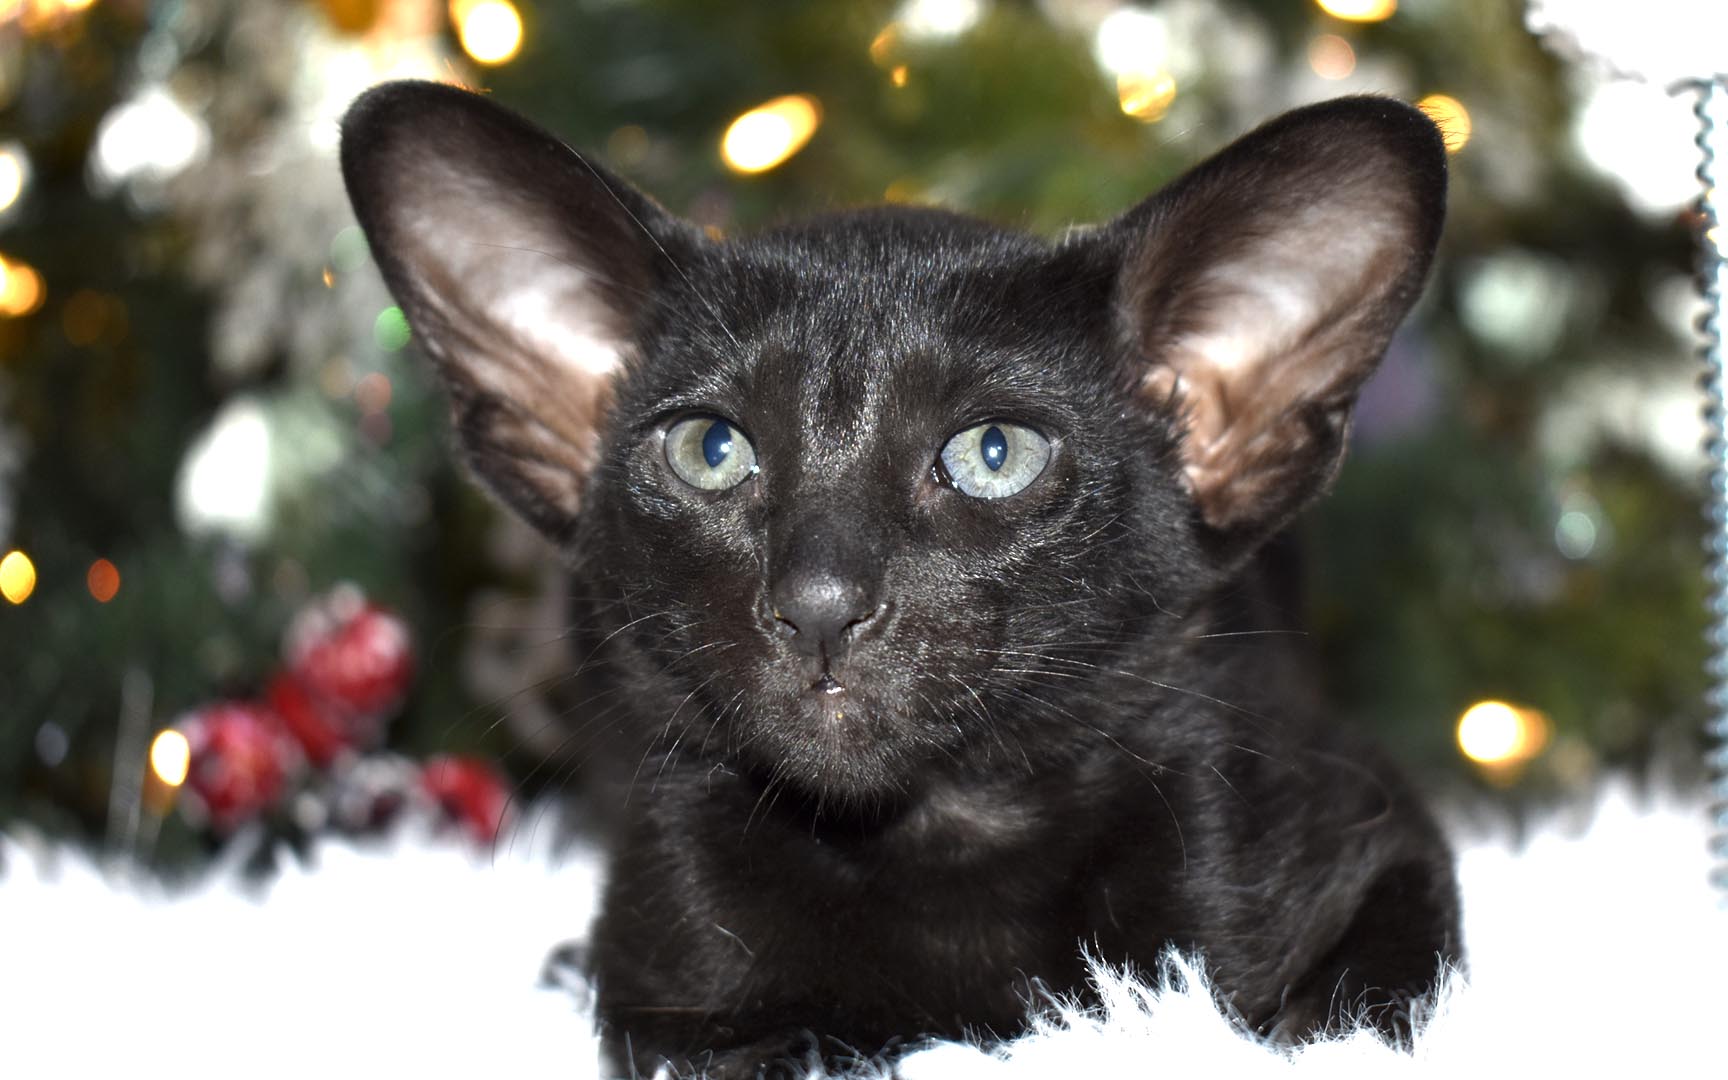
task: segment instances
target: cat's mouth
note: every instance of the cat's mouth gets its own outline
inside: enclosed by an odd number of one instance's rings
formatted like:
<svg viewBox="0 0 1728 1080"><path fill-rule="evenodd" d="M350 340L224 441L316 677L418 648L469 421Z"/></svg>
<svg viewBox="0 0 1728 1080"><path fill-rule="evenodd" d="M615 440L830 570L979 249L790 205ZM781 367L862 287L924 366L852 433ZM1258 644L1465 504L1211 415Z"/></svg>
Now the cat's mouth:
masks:
<svg viewBox="0 0 1728 1080"><path fill-rule="evenodd" d="M862 714L864 703L856 700L844 685L830 673L825 673L805 691L805 699L814 701L813 712L818 726L843 732L852 730L854 734L863 734L858 729L866 720Z"/></svg>
<svg viewBox="0 0 1728 1080"><path fill-rule="evenodd" d="M863 801L875 806L904 792L922 750L921 732L891 690L882 687L864 671L849 672L844 667L804 673L777 704L743 713L740 743L745 766L809 796L837 804Z"/></svg>

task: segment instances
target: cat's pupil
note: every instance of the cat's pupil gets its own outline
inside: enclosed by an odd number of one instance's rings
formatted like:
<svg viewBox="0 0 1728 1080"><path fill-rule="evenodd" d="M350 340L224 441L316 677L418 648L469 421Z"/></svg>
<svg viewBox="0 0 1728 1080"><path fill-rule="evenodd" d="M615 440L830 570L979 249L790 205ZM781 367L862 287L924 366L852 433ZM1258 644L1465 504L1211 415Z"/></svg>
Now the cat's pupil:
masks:
<svg viewBox="0 0 1728 1080"><path fill-rule="evenodd" d="M731 454L733 447L731 428L723 421L716 420L709 426L702 440L703 457L710 468L717 468Z"/></svg>
<svg viewBox="0 0 1728 1080"><path fill-rule="evenodd" d="M1000 429L993 425L986 430L981 439L980 444L981 453L985 464L992 472L999 471L1004 464L1008 451L1007 439Z"/></svg>

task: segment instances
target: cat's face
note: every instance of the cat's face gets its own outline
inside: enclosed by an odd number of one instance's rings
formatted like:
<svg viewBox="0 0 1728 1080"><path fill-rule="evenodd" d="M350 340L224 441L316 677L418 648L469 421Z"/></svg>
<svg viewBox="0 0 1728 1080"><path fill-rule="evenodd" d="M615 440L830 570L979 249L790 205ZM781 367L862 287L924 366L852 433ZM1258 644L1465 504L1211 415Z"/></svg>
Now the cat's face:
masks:
<svg viewBox="0 0 1728 1080"><path fill-rule="evenodd" d="M673 727L762 771L828 795L872 795L907 785L922 760L1015 742L1015 721L1079 670L1131 632L1143 595L1171 585L1161 568L1194 560L1171 423L1161 410L1123 410L1126 368L1104 319L1076 320L1070 308L1081 291L1101 308L1112 282L1095 260L1067 257L945 214L902 212L859 215L710 250L687 260L662 323L646 334L633 374L621 385L598 484L592 485L576 543L599 581L633 598L614 622L640 617L611 644L650 651L688 695ZM1132 570L1160 576L1132 584Z"/></svg>
<svg viewBox="0 0 1728 1080"><path fill-rule="evenodd" d="M447 379L469 462L502 498L564 546L594 603L601 652L638 683L644 708L683 751L721 758L824 798L875 799L903 790L937 764L1023 753L1028 724L1082 731L1086 685L1116 652L1173 629L1154 625L1218 583L1322 486L1337 463L1351 403L1418 287L1438 228L1444 169L1433 127L1405 107L1365 99L1319 107L1266 127L1109 226L1053 247L942 212L907 210L846 214L731 242L710 241L515 117L472 95L425 84L394 84L363 98L345 125L344 165L357 209L390 283ZM1061 733L1042 732L1041 752L1061 752Z"/></svg>

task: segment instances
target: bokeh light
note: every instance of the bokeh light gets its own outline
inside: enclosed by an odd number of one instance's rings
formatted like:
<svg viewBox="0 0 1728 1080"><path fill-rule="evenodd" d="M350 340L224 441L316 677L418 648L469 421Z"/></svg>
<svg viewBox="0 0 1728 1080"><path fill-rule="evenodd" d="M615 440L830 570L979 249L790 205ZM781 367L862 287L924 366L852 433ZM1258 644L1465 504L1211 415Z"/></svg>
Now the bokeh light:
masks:
<svg viewBox="0 0 1728 1080"><path fill-rule="evenodd" d="M1550 731L1547 717L1538 710L1519 708L1499 700L1485 700L1471 705L1459 718L1456 733L1458 746L1466 758L1480 765L1492 767L1517 766L1529 761L1546 747Z"/></svg>
<svg viewBox="0 0 1728 1080"><path fill-rule="evenodd" d="M1123 72L1117 78L1119 106L1124 114L1145 123L1155 122L1163 118L1176 97L1176 84L1174 78L1166 72L1147 73Z"/></svg>
<svg viewBox="0 0 1728 1080"><path fill-rule="evenodd" d="M29 177L29 164L27 155L21 145L15 141L0 146L0 215L4 214L16 205L23 192Z"/></svg>
<svg viewBox="0 0 1728 1080"><path fill-rule="evenodd" d="M339 273L348 273L359 269L366 265L370 257L368 243L362 230L357 226L350 225L340 230L332 238L329 248L329 256L332 267Z"/></svg>
<svg viewBox="0 0 1728 1080"><path fill-rule="evenodd" d="M0 27L11 21L19 22L26 33L32 34L45 33L59 28L70 18L86 11L94 5L95 0L0 0Z"/></svg>
<svg viewBox="0 0 1728 1080"><path fill-rule="evenodd" d="M1150 75L1166 68L1169 51L1169 31L1163 17L1156 13L1132 6L1123 6L1112 12L1099 23L1093 39L1093 52L1096 60L1104 72L1118 77L1130 73Z"/></svg>
<svg viewBox="0 0 1728 1080"><path fill-rule="evenodd" d="M106 604L114 599L120 589L121 577L117 567L107 558L99 558L93 562L87 570L86 583L90 595L100 603Z"/></svg>
<svg viewBox="0 0 1728 1080"><path fill-rule="evenodd" d="M1390 17L1397 11L1397 0L1316 0L1317 6L1328 15L1342 20L1356 22L1375 22L1382 21Z"/></svg>
<svg viewBox="0 0 1728 1080"><path fill-rule="evenodd" d="M410 326L404 313L399 307L392 306L383 310L377 317L374 324L374 340L380 349L390 352L398 351L407 345L411 336Z"/></svg>
<svg viewBox="0 0 1728 1080"><path fill-rule="evenodd" d="M783 163L800 150L811 139L820 124L820 109L816 100L806 95L788 95L769 101L739 116L727 129L721 143L721 155L728 167L737 172L751 174L767 171Z"/></svg>
<svg viewBox="0 0 1728 1080"><path fill-rule="evenodd" d="M162 85L147 85L130 99L112 108L99 123L88 165L98 190L111 190L122 182L138 179L163 184L205 158L210 150L210 128Z"/></svg>
<svg viewBox="0 0 1728 1080"><path fill-rule="evenodd" d="M25 553L19 550L12 550L0 559L0 595L14 605L23 604L34 591L37 579L36 571L33 563Z"/></svg>
<svg viewBox="0 0 1728 1080"><path fill-rule="evenodd" d="M1354 72L1356 65L1355 51L1347 40L1337 34L1323 34L1312 39L1308 46L1307 55L1310 67L1321 78L1337 81L1347 78Z"/></svg>
<svg viewBox="0 0 1728 1080"><path fill-rule="evenodd" d="M167 786L177 788L185 782L189 772L191 752L189 742L185 735L175 729L165 729L157 734L150 746L149 757L152 772Z"/></svg>
<svg viewBox="0 0 1728 1080"><path fill-rule="evenodd" d="M388 407L392 397L392 386L388 377L381 372L373 372L359 379L354 388L354 397L362 412L368 414L383 413Z"/></svg>
<svg viewBox="0 0 1728 1080"><path fill-rule="evenodd" d="M1468 142L1472 133L1472 121L1464 105L1453 97L1443 94L1431 94L1417 102L1417 107L1427 113L1440 130L1448 153L1455 153L1463 148Z"/></svg>
<svg viewBox="0 0 1728 1080"><path fill-rule="evenodd" d="M0 256L0 317L21 317L32 313L41 307L46 297L46 290L37 271L25 263Z"/></svg>
<svg viewBox="0 0 1728 1080"><path fill-rule="evenodd" d="M510 0L455 0L451 5L451 19L456 26L462 48L476 62L487 65L503 64L514 58L520 50L523 38L523 26L520 14Z"/></svg>
<svg viewBox="0 0 1728 1080"><path fill-rule="evenodd" d="M1555 543L1562 556L1571 560L1579 560L1587 558L1596 550L1599 530L1596 520L1589 512L1579 509L1569 509L1560 514L1555 526Z"/></svg>
<svg viewBox="0 0 1728 1080"><path fill-rule="evenodd" d="M964 33L977 24L984 12L983 0L907 0L898 13L895 20L909 38L916 40L947 40Z"/></svg>
<svg viewBox="0 0 1728 1080"><path fill-rule="evenodd" d="M897 24L891 23L881 29L871 42L868 51L872 61L880 66L888 66L899 43L899 28Z"/></svg>
<svg viewBox="0 0 1728 1080"><path fill-rule="evenodd" d="M270 514L272 454L269 422L261 405L251 397L235 397L220 410L210 426L194 442L185 456L176 486L176 510L182 529L194 535L219 533L250 541L263 536L268 526Z"/></svg>

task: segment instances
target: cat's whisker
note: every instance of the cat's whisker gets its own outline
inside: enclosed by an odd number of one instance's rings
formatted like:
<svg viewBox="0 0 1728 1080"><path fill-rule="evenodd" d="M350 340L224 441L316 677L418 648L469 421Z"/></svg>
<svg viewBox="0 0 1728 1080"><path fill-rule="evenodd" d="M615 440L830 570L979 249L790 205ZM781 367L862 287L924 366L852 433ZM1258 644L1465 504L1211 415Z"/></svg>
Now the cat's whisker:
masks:
<svg viewBox="0 0 1728 1080"><path fill-rule="evenodd" d="M583 154L566 144L565 148L602 187L621 211L627 216L653 245L708 311L722 331L736 349L742 350L743 346L728 327L718 308L706 293L697 288L682 266L675 260L657 235L648 228L602 173L593 166Z"/></svg>
<svg viewBox="0 0 1728 1080"><path fill-rule="evenodd" d="M514 783L504 803L503 812L507 817L511 806L516 804L537 775L549 764L562 761L566 750L573 742L587 734L600 719L613 713L623 706L624 702L615 702L589 717L571 729L551 751L541 756L540 761L526 774ZM559 779L560 775L573 776L580 768L585 758L572 763L562 764L553 774L553 780L550 786L561 788L564 781ZM516 833L513 829L510 851L514 851ZM605 692L596 695L589 701L605 696ZM529 839L532 845L533 837L532 832Z"/></svg>
<svg viewBox="0 0 1728 1080"><path fill-rule="evenodd" d="M674 710L662 728L662 738L673 732L678 716L689 702L706 687L721 676L718 672L700 682L689 691ZM665 753L656 774L654 783L650 787L651 792L657 789L658 782L662 777L670 759L674 758L688 730L688 726L678 729L671 745Z"/></svg>
<svg viewBox="0 0 1728 1080"><path fill-rule="evenodd" d="M1098 674L1123 677L1175 693L1196 697L1245 716L1267 723L1276 723L1273 719L1255 711L1201 691L1170 684L1133 671L1117 668L1111 668L1065 657L1014 650L979 650L999 655L1024 657L1081 668ZM1004 669L1014 673L1048 675L1053 677L1084 678L1080 675L1050 670L1034 670Z"/></svg>
<svg viewBox="0 0 1728 1080"><path fill-rule="evenodd" d="M461 717L451 722L444 734L446 739L477 715L491 709L500 709L498 716L479 733L482 738L490 735L509 719L510 704L531 693L542 693L578 679L601 661L599 645L581 662L568 669L552 673L491 701L474 707ZM647 615L614 632L614 636L630 625L639 624L657 615ZM662 617L670 612L656 613ZM550 725L542 725L538 732Z"/></svg>
<svg viewBox="0 0 1728 1080"><path fill-rule="evenodd" d="M696 753L706 758L709 754L709 745L715 731L733 710L740 704L745 693L745 688L740 687L727 702L714 711L714 716L703 736L702 740Z"/></svg>

